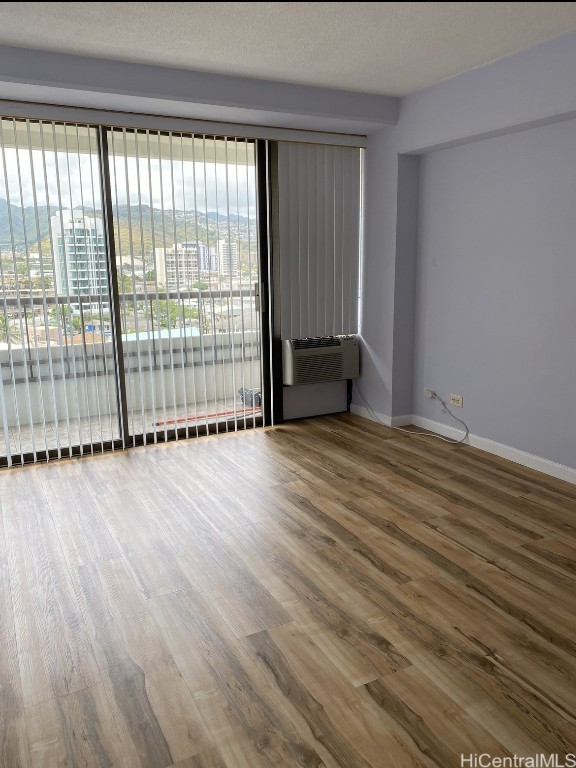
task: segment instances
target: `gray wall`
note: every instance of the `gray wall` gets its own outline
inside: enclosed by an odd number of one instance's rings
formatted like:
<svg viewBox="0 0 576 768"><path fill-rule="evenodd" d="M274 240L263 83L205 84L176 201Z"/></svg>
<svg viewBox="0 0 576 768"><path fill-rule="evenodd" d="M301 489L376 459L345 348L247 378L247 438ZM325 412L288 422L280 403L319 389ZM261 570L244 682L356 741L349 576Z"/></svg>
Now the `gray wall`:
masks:
<svg viewBox="0 0 576 768"><path fill-rule="evenodd" d="M570 389L576 390L574 337L576 328L571 287L576 286L573 221L576 217L574 188L576 145L576 33L571 33L403 98L398 125L370 133L366 155L365 241L362 310L363 366L358 388L375 411L394 418L412 413L443 421L440 409L419 396L423 385L465 396L463 413L475 434L576 468L576 403L572 404ZM513 349L515 363L511 363L507 350Z"/></svg>
<svg viewBox="0 0 576 768"><path fill-rule="evenodd" d="M398 159L397 222L396 238L398 258L403 267L395 271L395 317L393 341L396 354L393 375L394 408L396 415L412 414L412 389L404 385L405 381L412 379L414 358L416 270L419 236L419 203L420 157L402 154Z"/></svg>
<svg viewBox="0 0 576 768"><path fill-rule="evenodd" d="M438 403L424 399L423 387L431 387L444 394L463 393L464 410L453 409L467 420L471 432L572 467L576 462L576 121L571 121L435 152L421 158L419 248L417 276L413 412L435 420L455 424L441 414Z"/></svg>
<svg viewBox="0 0 576 768"><path fill-rule="evenodd" d="M0 45L0 99L17 99L25 101L176 116L319 131L337 131L358 134L397 121L399 100L394 97L278 82L120 61L115 61L62 53L24 49Z"/></svg>

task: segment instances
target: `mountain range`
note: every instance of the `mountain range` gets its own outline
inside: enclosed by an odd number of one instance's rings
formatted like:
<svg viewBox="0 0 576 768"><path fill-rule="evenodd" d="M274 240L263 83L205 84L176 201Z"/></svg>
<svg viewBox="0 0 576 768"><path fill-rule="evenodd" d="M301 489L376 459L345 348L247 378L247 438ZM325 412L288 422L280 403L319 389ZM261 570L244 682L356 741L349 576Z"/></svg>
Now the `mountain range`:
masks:
<svg viewBox="0 0 576 768"><path fill-rule="evenodd" d="M138 249L146 253L156 247L175 242L198 241L215 245L218 239L240 240L240 245L256 238L256 220L236 214L226 215L216 211L168 211L144 205L131 206L119 205L114 210L117 247L123 254ZM15 205L8 206L7 201L0 198L0 249L6 250L14 248L17 252L24 251L27 242L29 250L38 250L39 239L44 253L50 250L50 219L60 208L43 206L28 206L23 208ZM83 208L86 214L93 214L93 209ZM97 210L95 216L101 216Z"/></svg>
<svg viewBox="0 0 576 768"><path fill-rule="evenodd" d="M46 206L37 207L31 206L23 208L15 205L9 205L5 199L0 198L0 248L4 250L12 247L12 241L16 250L24 247L26 240L30 243L36 243L38 228L42 238L48 234L50 216L55 213L56 209L49 210Z"/></svg>

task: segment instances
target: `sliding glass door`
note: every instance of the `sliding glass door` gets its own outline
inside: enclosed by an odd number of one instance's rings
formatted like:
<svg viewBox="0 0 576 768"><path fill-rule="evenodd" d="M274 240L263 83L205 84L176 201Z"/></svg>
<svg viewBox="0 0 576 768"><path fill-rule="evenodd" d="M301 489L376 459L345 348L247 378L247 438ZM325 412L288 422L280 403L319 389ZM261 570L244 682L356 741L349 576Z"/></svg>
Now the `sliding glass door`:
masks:
<svg viewBox="0 0 576 768"><path fill-rule="evenodd" d="M45 459L257 424L261 418L263 397L258 232L258 203L255 142L245 140L12 119L0 119L0 465Z"/></svg>
<svg viewBox="0 0 576 768"><path fill-rule="evenodd" d="M118 398L110 339L110 292L102 213L98 135L93 127L4 119L0 121L0 366L2 385L0 400L0 464L70 455L73 445L81 451L102 447L119 437Z"/></svg>
<svg viewBox="0 0 576 768"><path fill-rule="evenodd" d="M109 131L108 145L127 400L127 414L132 442L155 440L174 430L184 437L212 427L217 431L255 424L261 413L260 322L256 293L260 282L257 240L257 217L255 145L252 141L158 132L115 129Z"/></svg>

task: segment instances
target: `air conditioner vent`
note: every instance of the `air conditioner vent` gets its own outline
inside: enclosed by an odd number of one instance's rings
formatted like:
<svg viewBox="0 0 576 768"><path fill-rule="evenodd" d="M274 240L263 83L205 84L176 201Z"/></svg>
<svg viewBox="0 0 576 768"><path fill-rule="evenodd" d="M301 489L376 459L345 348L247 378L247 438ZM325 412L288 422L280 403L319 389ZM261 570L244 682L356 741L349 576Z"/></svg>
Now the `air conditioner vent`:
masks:
<svg viewBox="0 0 576 768"><path fill-rule="evenodd" d="M329 380L336 380L344 378L343 371L343 354L339 351L329 356L325 355L313 355L297 358L295 362L296 377L299 384L303 384L312 383Z"/></svg>
<svg viewBox="0 0 576 768"><path fill-rule="evenodd" d="M314 383L355 378L359 375L359 351L358 342L355 336L335 336L299 339L292 339L283 341L283 382L285 386L310 384Z"/></svg>
<svg viewBox="0 0 576 768"><path fill-rule="evenodd" d="M307 349L322 348L340 346L342 341L337 337L311 337L313 338L296 339L292 340L293 344L293 348L297 350L302 349Z"/></svg>

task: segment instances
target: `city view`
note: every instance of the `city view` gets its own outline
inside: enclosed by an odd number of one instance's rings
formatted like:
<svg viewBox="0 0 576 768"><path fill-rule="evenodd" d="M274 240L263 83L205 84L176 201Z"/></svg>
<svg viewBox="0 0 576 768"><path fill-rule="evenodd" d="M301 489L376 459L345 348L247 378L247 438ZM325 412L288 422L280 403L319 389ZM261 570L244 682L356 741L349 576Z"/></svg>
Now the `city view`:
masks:
<svg viewBox="0 0 576 768"><path fill-rule="evenodd" d="M167 212L133 209L128 211L125 205L115 223L115 239L118 262L118 286L122 301L122 324L124 333L130 334L153 330L186 327L207 333L228 331L229 325L251 329L257 320L253 298L229 295L250 287L252 275L257 271L256 221L239 218L231 222L224 216L212 214L212 218L194 211ZM24 222L30 213L12 206L8 215L6 201L0 201L0 255L4 310L0 315L0 344L31 342L35 344L63 343L66 337L110 330L110 316L107 253L101 212L90 215L81 211L60 210L48 218L42 239L31 244L7 242L8 220ZM204 241L166 242L166 233L157 224L154 244L150 234L156 218L173 217L177 236L189 237L192 232L204 237ZM143 246L130 247L129 231L135 221L144 233ZM87 300L91 296L103 297L101 301ZM179 293L179 300L165 295ZM69 344L81 341L71 338ZM57 303L58 296L66 301Z"/></svg>
<svg viewBox="0 0 576 768"><path fill-rule="evenodd" d="M89 127L4 119L0 121L0 362L2 390L0 413L4 440L0 444L0 459L46 450L65 450L72 445L93 445L163 433L180 428L193 432L222 420L254 418L260 411L260 324L256 288L259 284L254 146L251 142L123 130L109 130L108 199L116 260L115 282L110 280L108 236L105 228L97 129ZM116 334L114 318L121 320Z"/></svg>

